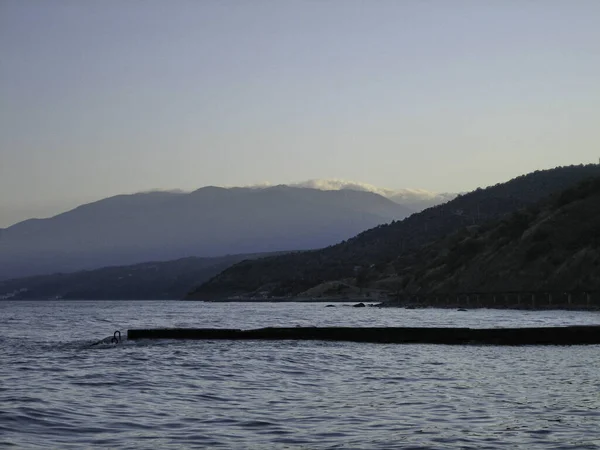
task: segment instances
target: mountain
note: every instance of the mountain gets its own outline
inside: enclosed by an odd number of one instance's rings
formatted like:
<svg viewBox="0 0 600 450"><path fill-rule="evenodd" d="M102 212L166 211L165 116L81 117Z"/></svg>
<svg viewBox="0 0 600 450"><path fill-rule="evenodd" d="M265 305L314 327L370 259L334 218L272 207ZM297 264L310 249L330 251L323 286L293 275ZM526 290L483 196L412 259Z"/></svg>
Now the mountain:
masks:
<svg viewBox="0 0 600 450"><path fill-rule="evenodd" d="M425 209L447 202L456 198L458 194L446 193L433 193L425 190L415 189L404 189L395 191L385 196L396 203L406 206L416 212L419 212Z"/></svg>
<svg viewBox="0 0 600 450"><path fill-rule="evenodd" d="M406 253L397 263L407 268L395 276L374 284L394 284L407 293L431 294L464 292L551 291L600 291L600 176L589 180L498 221L489 223L481 227L467 227L434 243Z"/></svg>
<svg viewBox="0 0 600 450"><path fill-rule="evenodd" d="M323 190L351 190L371 192L381 195L399 204L407 207L411 209L415 212L419 212L424 209L452 200L458 194L446 193L436 193L422 189L397 189L397 190L379 187L366 183L336 179L313 179L303 182L290 184L290 186Z"/></svg>
<svg viewBox="0 0 600 450"><path fill-rule="evenodd" d="M88 271L81 271L65 274L61 273L0 281L0 299L22 300L27 299L45 299L116 300L147 300L178 299L182 297L201 279L207 280L233 264L243 260L267 256L263 254L245 254L210 258L189 257L173 261L144 263L135 265L109 267Z"/></svg>
<svg viewBox="0 0 600 450"><path fill-rule="evenodd" d="M431 242L444 237L468 226L482 225L486 222L499 219L563 190L570 188L588 178L600 175L600 165L579 165L534 172L507 182L459 196L450 202L424 210L403 220L375 227L339 244L321 250L297 253L238 263L192 291L186 298L195 299L226 298L230 296L297 296L324 283L339 280L349 280L356 285L366 285L373 281L371 277L384 276L392 277L409 269L403 256Z"/></svg>
<svg viewBox="0 0 600 450"><path fill-rule="evenodd" d="M437 193L421 189L391 189L379 187L366 183L336 179L313 179L302 182L286 184L284 186L324 190L348 190L370 192L380 195L391 200L396 203L408 207L413 213L421 210L453 199L457 194L445 193ZM0 231L5 227L16 223L19 217L21 222L26 218L38 217L43 218L52 216L53 212L66 211L69 201L51 204L35 205L16 205L12 203L0 203L0 210L4 213L0 217ZM145 193L152 194L156 197L172 194L183 194L190 193L182 190L177 189L168 191L162 190L157 190ZM261 183L253 185L245 186L244 189L252 189L256 190L275 187L270 183Z"/></svg>
<svg viewBox="0 0 600 450"><path fill-rule="evenodd" d="M168 260L191 256L207 257L232 254L318 248L333 244L374 226L407 216L411 210L374 193L349 190L329 191L281 186L262 189L205 187L191 193L157 192L129 195L121 195L84 205L49 219L31 219L0 231L0 279L5 279L46 273L65 272L115 265L133 264L148 261Z"/></svg>

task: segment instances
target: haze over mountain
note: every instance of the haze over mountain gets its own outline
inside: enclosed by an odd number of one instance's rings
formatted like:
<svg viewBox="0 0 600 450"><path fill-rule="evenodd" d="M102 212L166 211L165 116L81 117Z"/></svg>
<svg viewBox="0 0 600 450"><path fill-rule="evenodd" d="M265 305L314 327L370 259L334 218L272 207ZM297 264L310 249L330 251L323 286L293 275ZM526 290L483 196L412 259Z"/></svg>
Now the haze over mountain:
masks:
<svg viewBox="0 0 600 450"><path fill-rule="evenodd" d="M429 207L452 200L458 194L452 193L437 193L422 189L392 189L379 187L366 183L337 179L313 179L302 182L289 184L289 186L295 187L308 188L323 190L341 190L346 189L376 193L402 205L407 206L417 212ZM268 183L261 186L268 186ZM260 184L254 187L261 187Z"/></svg>
<svg viewBox="0 0 600 450"><path fill-rule="evenodd" d="M56 272L60 272L196 256L206 257L233 254L321 248L349 238L359 232L377 225L406 217L413 211L375 193L345 189L332 191L284 186L274 186L261 189L205 187L190 193L168 192L154 192L117 196L81 206L52 218L27 220L0 231L0 279Z"/></svg>

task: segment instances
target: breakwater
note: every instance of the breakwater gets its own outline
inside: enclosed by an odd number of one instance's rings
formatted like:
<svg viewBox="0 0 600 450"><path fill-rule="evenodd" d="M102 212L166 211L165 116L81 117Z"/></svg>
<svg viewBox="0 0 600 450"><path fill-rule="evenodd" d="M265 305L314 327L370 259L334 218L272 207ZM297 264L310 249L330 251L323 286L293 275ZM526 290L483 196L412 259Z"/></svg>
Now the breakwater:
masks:
<svg viewBox="0 0 600 450"><path fill-rule="evenodd" d="M569 345L600 344L600 324L590 326L543 327L533 328L418 328L396 327L295 327L291 328L275 327L246 330L209 328L169 328L147 329L131 329L127 332L129 340L148 339L222 340L315 340L375 343L464 345L469 344L508 345Z"/></svg>

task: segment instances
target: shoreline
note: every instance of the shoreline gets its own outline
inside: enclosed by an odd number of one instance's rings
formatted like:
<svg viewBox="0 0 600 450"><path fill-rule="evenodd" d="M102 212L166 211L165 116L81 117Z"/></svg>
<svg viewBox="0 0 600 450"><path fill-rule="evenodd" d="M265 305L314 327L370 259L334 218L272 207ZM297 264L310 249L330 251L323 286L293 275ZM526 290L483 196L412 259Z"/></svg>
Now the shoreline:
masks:
<svg viewBox="0 0 600 450"><path fill-rule="evenodd" d="M367 307L412 309L440 309L455 310L459 309L470 310L482 309L505 310L538 311L550 311L554 310L567 311L600 311L600 306L596 305L567 304L539 305L534 306L525 304L486 304L482 303L477 305L465 303L457 303L445 304L433 303L429 304L417 303L403 303L373 299L357 298L293 298L249 299L240 299L184 300L182 301L195 301L209 303L311 303L334 304L350 304L347 306L354 306L362 302Z"/></svg>

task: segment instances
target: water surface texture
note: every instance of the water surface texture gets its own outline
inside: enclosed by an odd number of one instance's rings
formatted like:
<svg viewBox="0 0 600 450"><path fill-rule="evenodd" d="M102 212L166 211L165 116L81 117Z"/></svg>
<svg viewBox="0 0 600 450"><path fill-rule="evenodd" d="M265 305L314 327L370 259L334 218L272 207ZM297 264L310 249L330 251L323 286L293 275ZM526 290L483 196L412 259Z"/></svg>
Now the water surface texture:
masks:
<svg viewBox="0 0 600 450"><path fill-rule="evenodd" d="M274 304L171 302L22 302L0 301L0 447L33 448L280 448L294 449L347 448L382 449L405 448L600 448L600 346L542 347L447 346L312 342L190 341L137 341L89 346L119 329L150 327L203 327L252 328L266 326L541 326L600 323L599 312L475 310L464 312L432 309L418 310L337 307L326 309L324 304Z"/></svg>

